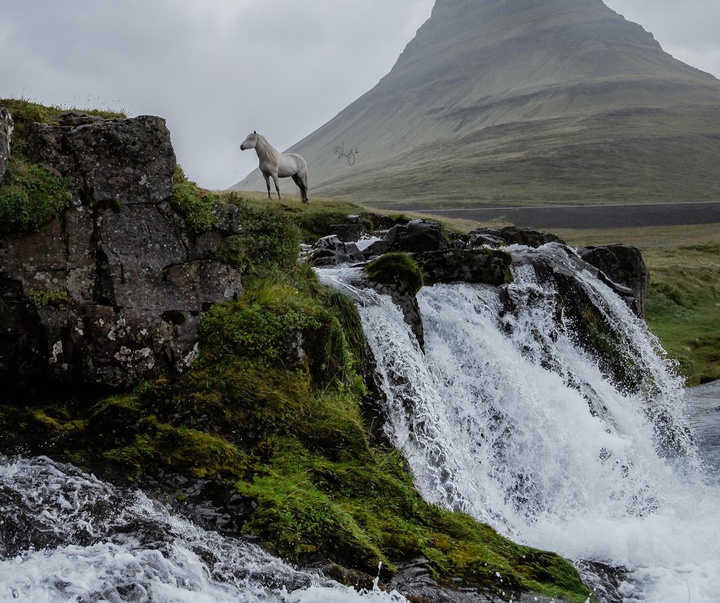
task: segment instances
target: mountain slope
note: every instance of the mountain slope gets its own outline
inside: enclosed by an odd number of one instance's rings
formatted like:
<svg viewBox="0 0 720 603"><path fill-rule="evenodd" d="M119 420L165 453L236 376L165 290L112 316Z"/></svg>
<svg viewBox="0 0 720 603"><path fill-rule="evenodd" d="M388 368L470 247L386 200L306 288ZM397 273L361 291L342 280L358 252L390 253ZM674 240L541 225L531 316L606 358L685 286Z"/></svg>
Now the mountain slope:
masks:
<svg viewBox="0 0 720 603"><path fill-rule="evenodd" d="M437 0L430 19L419 29L390 72L376 86L290 150L303 154L309 163L311 192L325 196L349 196L375 204L412 202L439 206L464 202L519 203L718 199L720 192L720 80L671 58L651 35L605 6L601 0ZM337 145L358 150L353 165L332 151ZM253 182L265 188L258 174Z"/></svg>

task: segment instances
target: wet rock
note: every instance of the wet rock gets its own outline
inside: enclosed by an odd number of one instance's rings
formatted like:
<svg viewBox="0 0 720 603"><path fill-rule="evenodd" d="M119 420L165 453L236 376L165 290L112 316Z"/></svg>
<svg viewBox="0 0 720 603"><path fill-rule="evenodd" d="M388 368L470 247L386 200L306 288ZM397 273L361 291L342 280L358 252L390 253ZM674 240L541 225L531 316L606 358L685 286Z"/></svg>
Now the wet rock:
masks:
<svg viewBox="0 0 720 603"><path fill-rule="evenodd" d="M411 328L419 343L420 347L424 350L424 329L416 295L423 284L423 275L421 269L409 254L391 252L371 262L365 268L365 274L368 285L380 293L391 297L393 301L403 312L404 320Z"/></svg>
<svg viewBox="0 0 720 603"><path fill-rule="evenodd" d="M430 285L438 283L460 282L475 283L483 283L493 285L502 285L511 279L510 269L511 257L505 253L484 249L464 250L448 249L443 251L424 252L416 253L414 257L424 274L425 284Z"/></svg>
<svg viewBox="0 0 720 603"><path fill-rule="evenodd" d="M623 583L628 581L629 573L626 568L612 566L599 562L582 560L576 564L585 584L591 589L598 603L617 603L626 600L621 593L623 589Z"/></svg>
<svg viewBox="0 0 720 603"><path fill-rule="evenodd" d="M582 259L600 270L613 283L626 287L631 291L631 295L623 295L630 308L640 317L644 317L647 292L649 280L649 271L638 248L630 245L620 244L583 248L578 250Z"/></svg>
<svg viewBox="0 0 720 603"><path fill-rule="evenodd" d="M434 251L447 248L448 244L442 228L438 222L417 219L410 221L406 224L399 224L392 227L384 237L390 251L409 252Z"/></svg>
<svg viewBox="0 0 720 603"><path fill-rule="evenodd" d="M519 593L510 590L504 591L504 596L497 595L485 590L465 585L460 577L453 580L453 586L440 585L433 579L427 559L418 558L403 566L399 567L397 572L384 588L389 591L396 590L412 601L420 603L505 603L509 600L519 603L550 603L555 600L532 593Z"/></svg>
<svg viewBox="0 0 720 603"><path fill-rule="evenodd" d="M375 241L372 243L365 249L364 254L367 259L374 258L380 256L389 251L390 247L386 240L382 239L382 240Z"/></svg>
<svg viewBox="0 0 720 603"><path fill-rule="evenodd" d="M355 243L342 241L337 235L328 235L320 239L314 244L309 252L305 257L305 260L315 266L323 266L344 264L364 261L365 257Z"/></svg>
<svg viewBox="0 0 720 603"><path fill-rule="evenodd" d="M13 128L13 120L11 115L7 109L3 107L0 107L0 182L1 184L6 171L10 156L10 150Z"/></svg>

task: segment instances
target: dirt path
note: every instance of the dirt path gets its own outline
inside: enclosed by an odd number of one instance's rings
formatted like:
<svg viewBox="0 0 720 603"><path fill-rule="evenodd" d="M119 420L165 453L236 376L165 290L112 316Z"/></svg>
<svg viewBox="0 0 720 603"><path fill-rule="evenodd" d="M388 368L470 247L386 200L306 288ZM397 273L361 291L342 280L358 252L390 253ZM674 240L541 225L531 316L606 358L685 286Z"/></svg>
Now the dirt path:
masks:
<svg viewBox="0 0 720 603"><path fill-rule="evenodd" d="M518 226L540 229L608 229L653 226L708 224L720 223L720 202L694 202L688 203L637 204L632 205L554 206L532 207L509 207L465 209L415 209L403 206L402 211L415 211L456 218L463 218L483 222L495 220L502 220Z"/></svg>

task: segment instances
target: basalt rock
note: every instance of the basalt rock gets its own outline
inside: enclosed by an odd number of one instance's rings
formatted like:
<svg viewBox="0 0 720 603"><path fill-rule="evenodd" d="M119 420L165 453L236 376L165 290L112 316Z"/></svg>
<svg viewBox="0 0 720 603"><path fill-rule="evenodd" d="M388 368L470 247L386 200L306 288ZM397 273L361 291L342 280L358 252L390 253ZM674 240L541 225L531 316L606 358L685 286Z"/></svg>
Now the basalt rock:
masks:
<svg viewBox="0 0 720 603"><path fill-rule="evenodd" d="M421 252L413 255L424 274L425 284L432 285L438 283L462 282L473 283L482 283L499 286L511 280L510 266L512 261L511 256L499 251L483 249L474 249L466 250L449 249L442 251Z"/></svg>
<svg viewBox="0 0 720 603"><path fill-rule="evenodd" d="M312 247L304 258L314 266L324 266L344 264L364 261L365 257L354 242L345 242L336 235L329 235L319 239Z"/></svg>
<svg viewBox="0 0 720 603"><path fill-rule="evenodd" d="M500 247L513 244L524 245L535 248L551 242L563 242L555 234L540 232L534 230L512 226L500 228L480 227L469 232L465 237L468 245L472 247L481 246Z"/></svg>
<svg viewBox="0 0 720 603"><path fill-rule="evenodd" d="M213 303L237 298L243 291L239 271L212 257L226 235L241 231L234 208L218 206L218 228L196 239L189 236L183 219L167 203L173 191L174 154L165 122L157 116L107 120L76 113L62 115L58 125L29 124L26 157L61 174L69 183L74 206L36 231L23 234L7 234L0 239L0 384L5 387L40 390L61 385L129 388L141 380L167 370L184 371L197 353L196 335L201 313Z"/></svg>
<svg viewBox="0 0 720 603"><path fill-rule="evenodd" d="M638 317L644 317L647 292L649 280L649 271L642 257L640 250L633 246L622 244L583 248L578 251L583 260L599 269L611 282L631 289L631 295L622 295L626 301Z"/></svg>
<svg viewBox="0 0 720 603"><path fill-rule="evenodd" d="M25 154L30 161L54 169L71 182L70 191L75 201L116 208L120 205L158 203L172 196L172 178L176 165L175 155L168 130L162 117L142 116L129 119L106 119L75 112L61 114L57 125L28 124Z"/></svg>
<svg viewBox="0 0 720 603"><path fill-rule="evenodd" d="M399 224L392 227L384 237L390 251L410 252L434 251L448 248L448 244L441 226L437 222L418 219L409 221L407 224Z"/></svg>
<svg viewBox="0 0 720 603"><path fill-rule="evenodd" d="M3 107L0 107L0 182L1 184L6 171L10 155L10 149L13 127L13 120L11 115L7 109Z"/></svg>

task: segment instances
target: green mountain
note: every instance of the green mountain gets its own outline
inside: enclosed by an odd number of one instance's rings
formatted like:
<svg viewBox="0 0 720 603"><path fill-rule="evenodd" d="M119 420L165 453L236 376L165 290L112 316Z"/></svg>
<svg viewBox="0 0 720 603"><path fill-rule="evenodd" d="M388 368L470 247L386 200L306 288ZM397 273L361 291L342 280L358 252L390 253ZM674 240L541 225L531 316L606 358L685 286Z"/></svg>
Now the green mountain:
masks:
<svg viewBox="0 0 720 603"><path fill-rule="evenodd" d="M309 164L311 195L351 198L376 205L448 206L469 203L505 204L720 200L720 80L679 61L663 51L652 35L607 7L601 0L437 0L431 16L400 56L392 70L376 86L289 150L302 154ZM250 176L250 188L265 189L258 171Z"/></svg>

